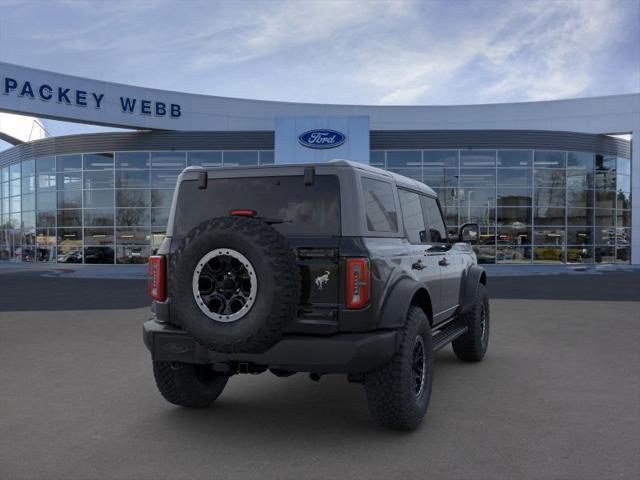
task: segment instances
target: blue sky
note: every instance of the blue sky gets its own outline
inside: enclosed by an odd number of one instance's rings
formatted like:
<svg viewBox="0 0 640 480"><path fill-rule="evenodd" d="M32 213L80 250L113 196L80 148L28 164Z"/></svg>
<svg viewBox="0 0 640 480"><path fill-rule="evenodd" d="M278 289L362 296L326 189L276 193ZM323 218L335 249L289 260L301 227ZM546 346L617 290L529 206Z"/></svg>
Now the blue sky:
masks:
<svg viewBox="0 0 640 480"><path fill-rule="evenodd" d="M145 1L52 1L0 0L0 60L76 75L151 87L215 95L289 101L358 104L465 104L540 100L640 92L640 0L478 1L348 1ZM90 127L48 121L46 126L52 134L91 131Z"/></svg>

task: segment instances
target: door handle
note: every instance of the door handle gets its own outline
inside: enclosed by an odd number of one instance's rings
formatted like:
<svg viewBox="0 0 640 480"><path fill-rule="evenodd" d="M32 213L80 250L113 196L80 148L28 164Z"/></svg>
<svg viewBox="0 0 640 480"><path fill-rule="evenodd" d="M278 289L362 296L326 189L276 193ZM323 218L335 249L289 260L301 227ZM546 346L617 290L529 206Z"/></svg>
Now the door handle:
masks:
<svg viewBox="0 0 640 480"><path fill-rule="evenodd" d="M421 270L427 267L421 262L423 261L420 260L418 260L412 264L412 269L417 270Z"/></svg>
<svg viewBox="0 0 640 480"><path fill-rule="evenodd" d="M440 260L439 260L438 264L441 266L448 266L449 264L449 263L446 257L445 257Z"/></svg>

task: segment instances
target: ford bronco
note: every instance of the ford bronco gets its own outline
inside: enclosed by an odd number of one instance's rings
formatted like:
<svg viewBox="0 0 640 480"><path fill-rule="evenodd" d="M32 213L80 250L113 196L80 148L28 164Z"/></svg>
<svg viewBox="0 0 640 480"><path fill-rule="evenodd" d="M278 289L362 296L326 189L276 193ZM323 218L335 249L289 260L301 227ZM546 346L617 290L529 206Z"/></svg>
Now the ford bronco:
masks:
<svg viewBox="0 0 640 480"><path fill-rule="evenodd" d="M465 223L453 238L448 234L436 193L423 183L376 168L341 159L317 164L208 169L190 166L180 174L173 199L166 238L149 262L149 292L153 300L153 318L144 324L143 337L152 357L155 380L162 396L173 404L188 407L206 407L214 403L233 374L271 372L279 377L307 371L314 380L326 374L345 373L350 381L363 384L372 417L385 426L403 430L418 427L426 412L431 394L435 352L451 343L456 356L465 361L481 361L487 349L489 334L489 307L484 270L478 266L471 244L478 240L478 225Z"/></svg>

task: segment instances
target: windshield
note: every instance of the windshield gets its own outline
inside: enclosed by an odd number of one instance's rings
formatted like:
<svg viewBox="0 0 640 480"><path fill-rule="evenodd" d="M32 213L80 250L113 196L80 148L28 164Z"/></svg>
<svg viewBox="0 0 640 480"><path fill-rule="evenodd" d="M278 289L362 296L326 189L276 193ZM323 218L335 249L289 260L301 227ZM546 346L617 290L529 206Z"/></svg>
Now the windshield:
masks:
<svg viewBox="0 0 640 480"><path fill-rule="evenodd" d="M316 175L312 185L305 185L303 176L276 176L241 178L209 179L207 189L198 189L198 181L186 181L181 184L176 208L174 226L174 236L183 236L200 223L216 217L227 216L230 210L241 209L250 209L257 212L257 216L271 220L279 220L283 223L274 223L273 227L285 235L324 235L335 236L340 235L340 197L338 176L333 175Z"/></svg>

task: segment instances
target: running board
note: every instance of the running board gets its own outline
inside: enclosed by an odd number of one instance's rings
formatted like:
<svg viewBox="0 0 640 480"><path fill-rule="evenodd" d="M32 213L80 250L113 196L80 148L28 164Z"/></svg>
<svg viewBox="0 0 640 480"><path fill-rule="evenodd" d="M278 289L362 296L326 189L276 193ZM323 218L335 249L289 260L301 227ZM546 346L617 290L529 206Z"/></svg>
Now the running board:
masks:
<svg viewBox="0 0 640 480"><path fill-rule="evenodd" d="M440 329L432 338L434 351L437 351L448 345L448 344L468 331L468 327L460 322L455 320Z"/></svg>

